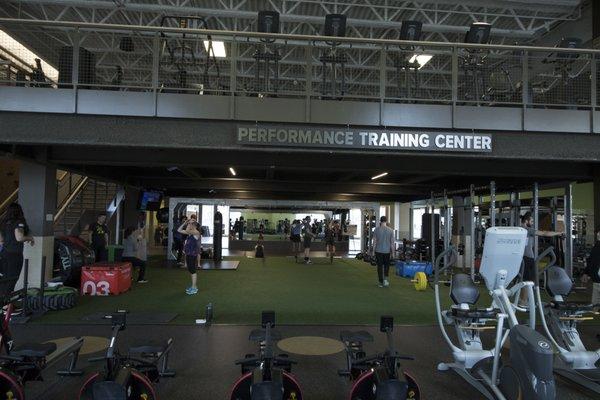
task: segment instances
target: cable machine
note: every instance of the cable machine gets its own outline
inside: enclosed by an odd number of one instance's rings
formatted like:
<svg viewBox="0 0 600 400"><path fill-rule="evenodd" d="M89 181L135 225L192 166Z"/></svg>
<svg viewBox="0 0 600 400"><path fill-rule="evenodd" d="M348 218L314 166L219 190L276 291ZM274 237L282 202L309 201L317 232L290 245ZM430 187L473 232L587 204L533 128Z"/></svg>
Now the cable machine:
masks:
<svg viewBox="0 0 600 400"><path fill-rule="evenodd" d="M261 38L260 43L255 46L253 57L255 61L254 66L255 71L254 92L260 96L264 93L277 93L279 88L279 62L281 59L280 51L274 43L276 39L270 38ZM275 34L280 33L280 24L279 13L275 11L260 11L258 14L258 32ZM273 71L274 76L270 77Z"/></svg>
<svg viewBox="0 0 600 400"><path fill-rule="evenodd" d="M204 36L197 33L183 33L178 37L174 37L161 31L160 35L163 39L160 56L161 64L175 68L173 83L185 93L196 86L200 94L205 94L206 89L220 89L220 67L215 52L211 35ZM173 25L183 29L208 29L207 21L204 17L190 16L163 16L161 23L162 27ZM188 75L194 72L199 69L201 79L199 83L190 82ZM211 79L210 72L213 68L216 73L216 79Z"/></svg>

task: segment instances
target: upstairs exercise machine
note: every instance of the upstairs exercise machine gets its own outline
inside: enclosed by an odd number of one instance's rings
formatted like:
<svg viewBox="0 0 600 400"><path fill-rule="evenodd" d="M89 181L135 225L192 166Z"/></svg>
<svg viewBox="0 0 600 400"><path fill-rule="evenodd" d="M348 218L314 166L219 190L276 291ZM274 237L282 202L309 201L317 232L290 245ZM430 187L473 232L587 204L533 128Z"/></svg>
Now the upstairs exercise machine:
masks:
<svg viewBox="0 0 600 400"><path fill-rule="evenodd" d="M255 75L254 90L259 96L265 93L277 93L279 88L279 62L281 59L279 48L274 44L275 39L267 38L260 38L260 44L255 45L255 50L253 56L255 60L254 66L255 70ZM260 11L258 14L258 32L276 34L280 33L280 26L279 13L275 11ZM272 71L274 76L271 77Z"/></svg>
<svg viewBox="0 0 600 400"><path fill-rule="evenodd" d="M322 66L322 94L323 98L339 99L344 96L346 89L346 69L347 57L343 50L338 47L340 43L333 40L329 40L325 41L330 47L321 54L320 59ZM324 36L331 37L345 37L346 33L346 16L342 14L328 14L325 18ZM340 79L339 88L338 87L338 75Z"/></svg>
<svg viewBox="0 0 600 400"><path fill-rule="evenodd" d="M171 85L184 90L197 89L200 94L205 94L209 89L216 90L220 89L220 68L211 35L201 35L196 32L184 33L177 37L161 32L162 43L160 60L167 72L171 72L171 68L175 67L175 78ZM208 24L206 18L195 16L164 16L161 20L161 27L175 25L179 28L188 29L208 29ZM189 75L199 73L201 78L198 82L189 79ZM213 66L215 70L215 79L211 79L210 72Z"/></svg>

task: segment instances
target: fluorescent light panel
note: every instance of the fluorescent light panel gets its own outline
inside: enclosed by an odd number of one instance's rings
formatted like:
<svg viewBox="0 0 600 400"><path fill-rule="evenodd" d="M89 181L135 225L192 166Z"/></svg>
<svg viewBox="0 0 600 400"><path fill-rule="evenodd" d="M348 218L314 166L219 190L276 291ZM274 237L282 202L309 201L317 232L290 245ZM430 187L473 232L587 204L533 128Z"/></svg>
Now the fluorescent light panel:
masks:
<svg viewBox="0 0 600 400"><path fill-rule="evenodd" d="M55 82L58 82L58 71L36 54L31 51L7 33L1 30L0 31L0 52L2 52L2 48L18 57L18 59L7 53L3 52L7 58L11 60L13 63L22 67L26 66L31 69L36 66L35 59L40 58L43 70L47 78Z"/></svg>
<svg viewBox="0 0 600 400"><path fill-rule="evenodd" d="M236 172L233 167L230 167L229 170L231 174L231 175L236 176Z"/></svg>
<svg viewBox="0 0 600 400"><path fill-rule="evenodd" d="M384 177L388 175L388 172L383 172L385 173L382 173L378 175L372 177L371 180L376 180L380 178Z"/></svg>
<svg viewBox="0 0 600 400"><path fill-rule="evenodd" d="M212 49L215 57L218 58L225 58L226 56L225 44L221 41L212 41ZM205 49L208 53L209 50L209 46L210 42L209 40L205 40L203 41Z"/></svg>
<svg viewBox="0 0 600 400"><path fill-rule="evenodd" d="M433 57L433 55L423 54L415 54L410 58L409 62L411 63L415 63L415 60L419 65L418 69L420 69L430 61Z"/></svg>

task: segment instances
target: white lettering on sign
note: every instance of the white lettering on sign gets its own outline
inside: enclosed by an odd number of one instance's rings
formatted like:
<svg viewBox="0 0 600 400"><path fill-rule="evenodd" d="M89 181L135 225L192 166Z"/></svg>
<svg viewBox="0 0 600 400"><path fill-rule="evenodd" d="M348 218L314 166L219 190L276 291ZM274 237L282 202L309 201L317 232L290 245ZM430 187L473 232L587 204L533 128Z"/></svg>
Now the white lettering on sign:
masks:
<svg viewBox="0 0 600 400"><path fill-rule="evenodd" d="M91 281L85 281L82 286L82 294L88 294L92 296L108 296L110 293L110 283L106 281L97 281L99 282Z"/></svg>
<svg viewBox="0 0 600 400"><path fill-rule="evenodd" d="M237 140L239 144L256 145L349 148L360 148L390 150L415 150L465 152L492 152L492 136L488 134L460 133L405 132L391 131L354 131L350 129L344 131L332 129L290 128L275 125L267 126L250 126L238 125Z"/></svg>

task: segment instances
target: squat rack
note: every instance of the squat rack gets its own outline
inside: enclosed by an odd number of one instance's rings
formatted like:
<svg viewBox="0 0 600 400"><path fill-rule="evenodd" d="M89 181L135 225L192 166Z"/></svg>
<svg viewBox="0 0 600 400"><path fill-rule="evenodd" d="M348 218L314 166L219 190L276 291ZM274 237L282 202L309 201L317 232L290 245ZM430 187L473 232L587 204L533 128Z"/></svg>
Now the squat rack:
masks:
<svg viewBox="0 0 600 400"><path fill-rule="evenodd" d="M488 185L476 187L472 185L465 189L449 191L445 190L440 193L432 193L426 204L426 210L431 213L430 224L430 238L422 238L430 242L431 261L435 263L436 251L435 245L437 240L434 214L436 206L441 203L440 216L444 218L444 227L443 232L444 248L448 248L451 242L453 209L459 207L455 202L450 207L449 196L463 195L463 209L468 211L470 226L468 241L469 248L464 251L469 253L467 266L470 270L471 279L475 281L475 255L478 243L483 237L478 235L477 231L483 229L483 209L489 210L489 227L496 227L496 217L500 215L499 225L503 225L503 203L499 203L497 199L497 186L495 181L491 181ZM573 223L572 182L541 185L535 181L530 190L522 189L511 189L508 193L508 216L507 223L511 226L520 226L520 217L522 209L521 198L521 192L531 192L532 196L530 207L534 221L534 230L539 231L540 203L540 189L553 189L562 188L564 192L564 225L566 236L564 246L564 266L568 276L573 277ZM551 204L553 226L556 227L558 209L556 200L558 196L554 195ZM534 258L539 254L539 239L536 235L534 243ZM483 192L489 193L489 207L484 201ZM411 223L413 217L411 208ZM474 210L477 205L477 212ZM462 234L463 237L468 235Z"/></svg>

